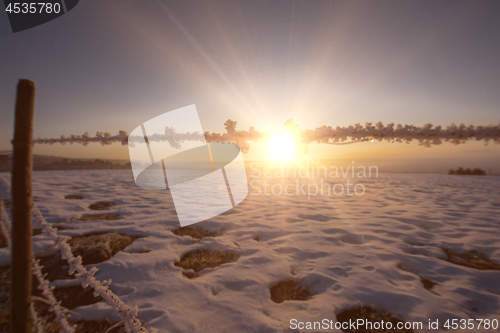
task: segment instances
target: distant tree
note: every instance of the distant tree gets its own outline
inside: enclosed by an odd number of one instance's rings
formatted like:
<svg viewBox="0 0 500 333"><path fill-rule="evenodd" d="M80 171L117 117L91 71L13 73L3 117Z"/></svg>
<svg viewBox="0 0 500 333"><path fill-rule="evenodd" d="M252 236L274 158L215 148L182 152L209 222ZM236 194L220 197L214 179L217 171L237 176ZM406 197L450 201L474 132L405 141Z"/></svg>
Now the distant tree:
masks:
<svg viewBox="0 0 500 333"><path fill-rule="evenodd" d="M472 170L469 168L465 169L465 170L461 167L460 166L457 170L451 169L448 172L448 174L452 175L456 174L457 175L486 175L486 172L483 170L479 168L476 168Z"/></svg>
<svg viewBox="0 0 500 333"><path fill-rule="evenodd" d="M483 170L479 168L476 168L472 170L472 174L475 175L486 175L486 174L485 170Z"/></svg>

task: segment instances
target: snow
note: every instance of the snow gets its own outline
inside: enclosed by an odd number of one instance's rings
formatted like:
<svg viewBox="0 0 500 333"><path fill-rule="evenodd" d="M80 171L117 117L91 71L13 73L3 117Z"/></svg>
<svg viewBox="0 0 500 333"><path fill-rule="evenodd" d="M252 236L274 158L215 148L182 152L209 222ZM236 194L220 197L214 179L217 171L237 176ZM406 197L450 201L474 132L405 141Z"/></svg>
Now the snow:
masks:
<svg viewBox="0 0 500 333"><path fill-rule="evenodd" d="M68 228L57 232L61 235L71 236L100 231L111 231L144 236L110 259L94 266L99 270L94 277L100 281L112 279L110 288L127 306L139 308L139 316L147 328L155 327L161 332L289 332L290 320L307 321L335 320L335 313L359 305L367 305L396 314L406 321L422 321L426 327L428 320L437 320L479 318L500 319L500 271L472 269L447 262L442 248L458 251L477 250L496 262L500 262L500 177L453 176L434 174L379 174L378 178L350 180L365 185L366 193L361 196L311 195L266 195L250 188L248 197L233 210L195 225L221 234L217 238L203 238L199 243L188 236L178 237L171 232L180 226L171 199L166 190L149 190L136 187L131 170L98 170L94 171L50 171L34 172L34 200L48 222ZM175 264L185 254L197 249L226 250L240 255L237 261L201 271L199 277L189 280ZM295 278L315 294L308 301L288 301L278 304L271 302L269 288L284 279ZM102 319L108 316L115 321L120 320L116 312L103 302L74 309L84 319ZM80 215L96 213L118 213L123 218L113 221L76 221ZM112 201L117 205L102 211L91 211L86 207L98 201ZM45 235L36 235L33 247L38 251L50 246L51 240ZM267 178L269 184L295 184L296 178ZM0 249L0 263L4 265L10 261L8 249ZM419 277L438 283L432 290L425 290ZM299 179L301 184L320 184L320 178ZM83 200L65 200L64 195L83 194ZM339 178L325 181L345 185L348 179ZM62 285L64 281L55 281L51 285Z"/></svg>

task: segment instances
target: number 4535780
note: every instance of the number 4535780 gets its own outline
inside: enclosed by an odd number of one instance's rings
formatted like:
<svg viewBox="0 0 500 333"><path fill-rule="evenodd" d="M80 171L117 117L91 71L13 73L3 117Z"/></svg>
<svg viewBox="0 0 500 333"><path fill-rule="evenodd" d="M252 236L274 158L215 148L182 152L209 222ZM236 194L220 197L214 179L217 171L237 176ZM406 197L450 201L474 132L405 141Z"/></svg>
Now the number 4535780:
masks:
<svg viewBox="0 0 500 333"><path fill-rule="evenodd" d="M59 13L61 10L61 5L58 3L52 4L54 3L9 3L7 7L6 6L6 11L10 13L23 13L25 14L29 13L33 14L38 13Z"/></svg>
<svg viewBox="0 0 500 333"><path fill-rule="evenodd" d="M498 329L499 324L497 319L489 320L491 319L451 319L453 320L448 319L444 325L445 328L450 329L478 329L482 328L487 329Z"/></svg>

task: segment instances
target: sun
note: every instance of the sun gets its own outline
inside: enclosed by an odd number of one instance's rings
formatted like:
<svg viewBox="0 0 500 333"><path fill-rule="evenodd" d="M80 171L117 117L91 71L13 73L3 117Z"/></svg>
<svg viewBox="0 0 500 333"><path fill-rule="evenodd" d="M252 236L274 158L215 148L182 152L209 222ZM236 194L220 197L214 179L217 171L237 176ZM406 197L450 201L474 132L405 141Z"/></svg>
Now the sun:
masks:
<svg viewBox="0 0 500 333"><path fill-rule="evenodd" d="M270 152L272 160L283 161L296 160L296 146L294 138L290 134L286 133L280 133L278 134L273 134L270 139L269 144Z"/></svg>

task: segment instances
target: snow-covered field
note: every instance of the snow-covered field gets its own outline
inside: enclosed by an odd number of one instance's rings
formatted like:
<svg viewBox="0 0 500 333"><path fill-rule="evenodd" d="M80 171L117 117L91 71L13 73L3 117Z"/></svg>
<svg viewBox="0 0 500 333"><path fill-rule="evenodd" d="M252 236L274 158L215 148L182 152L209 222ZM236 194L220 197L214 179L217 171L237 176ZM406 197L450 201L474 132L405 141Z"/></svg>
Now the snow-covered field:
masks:
<svg viewBox="0 0 500 333"><path fill-rule="evenodd" d="M307 195L256 195L256 188L251 188L248 197L232 211L195 225L221 234L214 238L204 238L199 242L187 236L179 237L171 232L179 226L171 200L165 191L146 190L136 186L130 170L100 170L96 171L46 171L34 173L34 199L48 222L65 227L59 234L72 236L99 231L111 231L144 236L105 262L96 265L98 280L112 279L111 289L129 306L138 305L140 318L150 327L158 328L162 332L290 332L290 320L307 321L335 320L335 314L358 305L368 305L397 315L405 321L422 321L426 328L429 319L443 323L448 319L490 318L500 320L500 271L473 269L448 262L442 249L478 251L500 264L500 177L453 176L433 174L380 174L378 178L350 180L365 185L367 191L363 196ZM237 261L201 271L199 277L190 280L182 274L182 269L174 265L185 254L197 249L226 250L240 255ZM270 287L282 280L292 278L300 282L314 294L309 300L274 303L270 298ZM119 318L105 302L74 309L83 319ZM76 221L82 214L117 213L122 218L114 221ZM90 211L88 205L99 201L112 201L117 205L100 212ZM39 251L51 244L44 234L33 237L35 249ZM8 249L0 249L0 266L9 263ZM268 183L295 184L296 179L267 179ZM421 277L437 283L431 290L424 289ZM83 195L83 200L65 200L64 195ZM497 330L458 330L453 332L493 332ZM301 183L319 183L319 179L300 179ZM327 182L345 184L346 179L328 179ZM56 280L53 285L67 285L68 281Z"/></svg>

